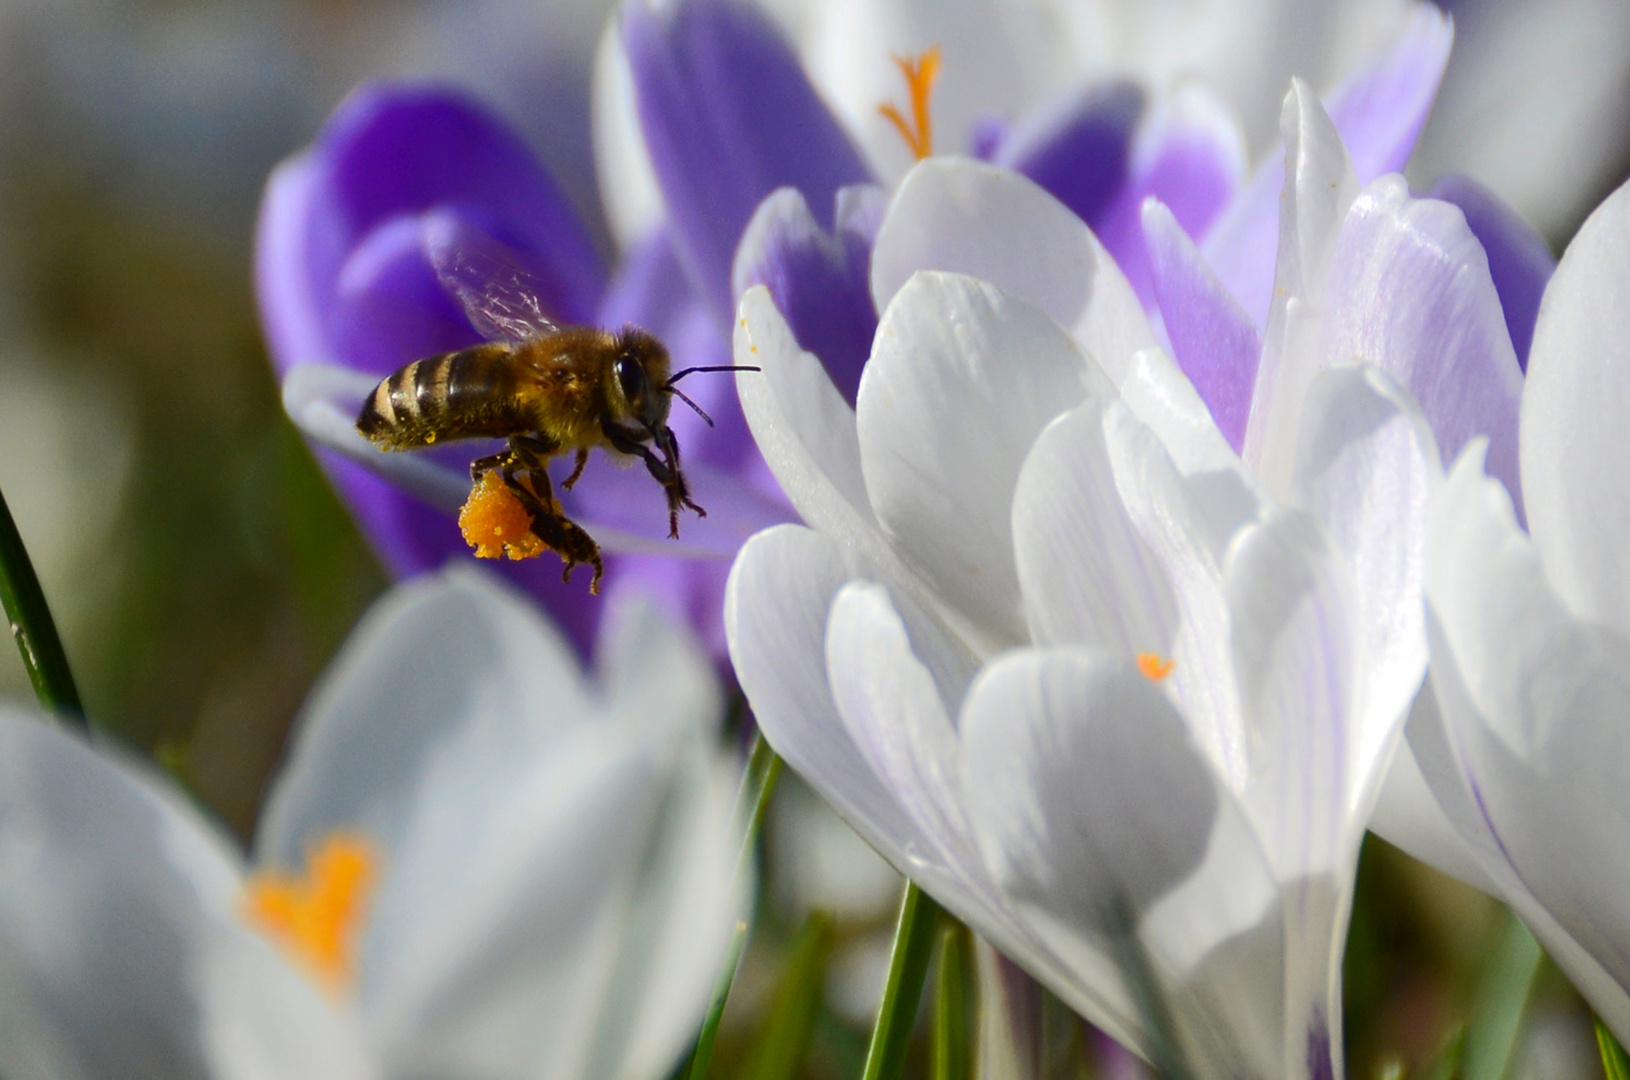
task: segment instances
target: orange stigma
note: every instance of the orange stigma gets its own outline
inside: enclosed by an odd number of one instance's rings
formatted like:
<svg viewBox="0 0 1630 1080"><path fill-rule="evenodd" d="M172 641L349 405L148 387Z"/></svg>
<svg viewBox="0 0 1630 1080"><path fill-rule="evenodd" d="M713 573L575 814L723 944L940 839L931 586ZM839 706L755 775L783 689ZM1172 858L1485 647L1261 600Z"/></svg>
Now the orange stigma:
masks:
<svg viewBox="0 0 1630 1080"><path fill-rule="evenodd" d="M374 846L358 833L334 832L309 851L305 876L265 870L251 874L245 885L244 910L247 919L305 967L330 994L348 990L355 977L357 937L364 922L367 904L378 877L380 858Z"/></svg>
<svg viewBox="0 0 1630 1080"><path fill-rule="evenodd" d="M879 105L878 110L895 128L917 160L925 159L932 154L932 135L929 99L940 68L940 49L936 46L928 49L916 58L893 56L907 83L913 121L909 124L892 101Z"/></svg>
<svg viewBox="0 0 1630 1080"><path fill-rule="evenodd" d="M1136 664L1141 674L1152 682L1161 682L1171 674L1175 667L1175 659L1164 659L1156 653L1150 652L1143 652L1136 655Z"/></svg>

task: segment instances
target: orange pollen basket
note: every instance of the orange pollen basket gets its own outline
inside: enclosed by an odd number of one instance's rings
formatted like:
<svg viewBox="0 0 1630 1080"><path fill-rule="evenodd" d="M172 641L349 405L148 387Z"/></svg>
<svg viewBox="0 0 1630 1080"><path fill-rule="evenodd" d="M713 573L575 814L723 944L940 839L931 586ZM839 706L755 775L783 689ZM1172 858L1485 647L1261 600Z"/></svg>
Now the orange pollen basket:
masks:
<svg viewBox="0 0 1630 1080"><path fill-rule="evenodd" d="M1150 652L1136 654L1136 664L1141 674L1152 682L1160 682L1169 676L1175 667L1175 660L1162 658L1158 654Z"/></svg>
<svg viewBox="0 0 1630 1080"><path fill-rule="evenodd" d="M909 124L892 101L879 105L878 110L896 129L918 161L924 159L932 154L932 134L929 99L940 68L940 49L936 46L928 49L916 58L896 56L892 57L906 79L913 122Z"/></svg>
<svg viewBox="0 0 1630 1080"><path fill-rule="evenodd" d="M512 561L539 556L546 548L542 541L531 532L532 518L520 501L509 489L496 470L483 474L460 512L458 520L463 536L479 558L497 559L507 555Z"/></svg>
<svg viewBox="0 0 1630 1080"><path fill-rule="evenodd" d="M372 843L358 834L339 832L331 834L309 852L307 872L303 877L269 870L253 873L245 883L244 910L247 919L306 967L330 994L348 990L355 977L357 937L364 921L367 905L378 877L380 858Z"/></svg>

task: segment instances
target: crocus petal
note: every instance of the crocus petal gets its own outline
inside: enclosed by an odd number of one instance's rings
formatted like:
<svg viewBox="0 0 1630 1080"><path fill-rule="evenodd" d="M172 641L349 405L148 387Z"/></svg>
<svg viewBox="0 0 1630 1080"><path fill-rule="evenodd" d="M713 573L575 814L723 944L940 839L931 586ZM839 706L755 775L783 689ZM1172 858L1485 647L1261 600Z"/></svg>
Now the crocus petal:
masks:
<svg viewBox="0 0 1630 1080"><path fill-rule="evenodd" d="M1343 584L1335 575L1328 543L1309 518L1294 512L1276 511L1243 531L1232 546L1225 587L1232 618L1232 648L1244 713L1252 719L1251 780L1243 795L1244 804L1280 881L1294 881L1303 875L1329 873L1337 867L1347 835L1345 764L1352 737L1353 644L1347 637L1351 624Z"/></svg>
<svg viewBox="0 0 1630 1080"><path fill-rule="evenodd" d="M1048 108L1034 112L1007 135L991 163L1023 173L1090 225L1096 226L1127 180L1132 139L1144 110L1144 93L1131 82L1114 81L1086 86Z"/></svg>
<svg viewBox="0 0 1630 1080"><path fill-rule="evenodd" d="M869 553L882 554L883 547L866 491L854 411L841 396L817 357L801 349L765 287L752 287L742 298L734 338L735 363L761 367L761 371L737 373L736 384L743 411L758 446L783 491L807 523L846 541L870 545Z"/></svg>
<svg viewBox="0 0 1630 1080"><path fill-rule="evenodd" d="M1144 238L1142 207L1147 199L1156 198L1171 210L1186 237L1201 237L1235 194L1246 172L1246 149L1237 118L1201 85L1186 84L1169 93L1139 126L1133 145L1126 183L1100 218L1089 222L1148 310L1156 310L1157 298Z"/></svg>
<svg viewBox="0 0 1630 1080"><path fill-rule="evenodd" d="M310 266L313 219L323 211L319 185L323 178L320 164L310 153L282 162L269 177L256 225L254 261L255 292L264 333L274 367L281 371L294 364L320 360L331 355L323 299Z"/></svg>
<svg viewBox="0 0 1630 1080"><path fill-rule="evenodd" d="M1445 457L1453 458L1473 435L1488 436L1490 471L1504 480L1520 504L1517 457L1517 413L1524 384L1483 249L1459 212L1442 201L1412 199L1403 178L1389 175L1368 186L1347 214L1331 265L1327 288L1330 298L1324 329L1324 357L1327 365L1361 362L1377 365L1411 392L1428 422Z"/></svg>
<svg viewBox="0 0 1630 1080"><path fill-rule="evenodd" d="M904 560L942 597L982 630L979 647L992 649L1024 640L1024 621L1013 556L1009 511L1021 464L1043 425L1090 394L1113 395L1107 379L1064 331L1043 312L989 284L955 274L924 272L913 277L896 295L879 324L878 343L863 384L856 415L862 465L872 508ZM979 437L970 440L967 421L979 417Z"/></svg>
<svg viewBox="0 0 1630 1080"><path fill-rule="evenodd" d="M1491 191L1465 176L1451 175L1441 179L1432 190L1431 197L1457 205L1465 216L1466 222L1487 255L1491 277L1498 292L1506 323L1519 364L1525 370L1541 298L1558 262L1543 237L1516 212Z"/></svg>
<svg viewBox="0 0 1630 1080"><path fill-rule="evenodd" d="M1143 205L1142 219L1152 286L1176 360L1204 400L1219 429L1236 452L1242 448L1261 347L1258 329L1209 267L1172 213L1161 203L1152 198Z"/></svg>
<svg viewBox="0 0 1630 1080"><path fill-rule="evenodd" d="M937 845L923 833L880 779L852 740L834 702L824 659L828 615L832 598L855 573L839 546L821 534L791 525L773 528L747 542L738 556L726 590L726 621L732 663L766 738L792 769L811 782L838 812L881 853L900 865L909 851L931 852Z"/></svg>
<svg viewBox="0 0 1630 1080"><path fill-rule="evenodd" d="M1296 476L1297 505L1312 514L1339 555L1361 575L1351 597L1362 685L1343 757L1345 812L1354 823L1366 821L1404 719L1421 684L1427 659L1421 595L1426 508L1442 472L1431 430L1407 394L1381 370L1367 366L1346 365L1321 374L1309 391Z"/></svg>
<svg viewBox="0 0 1630 1080"><path fill-rule="evenodd" d="M241 917L242 865L230 846L168 787L135 763L110 761L38 716L6 708L0 721L0 972L9 987L0 1058L8 1077L80 1076L92 1080L214 1076L315 1077L360 1080L374 1075L354 1027L329 1005L315 984L286 963Z"/></svg>
<svg viewBox="0 0 1630 1080"><path fill-rule="evenodd" d="M388 217L362 237L339 268L327 314L331 349L306 359L342 358L354 369L382 378L412 360L477 344L483 339L469 324L457 301L446 294L429 259L426 245L427 223L425 215L410 213Z"/></svg>
<svg viewBox="0 0 1630 1080"><path fill-rule="evenodd" d="M913 642L884 586L852 581L833 598L827 626L826 663L834 702L856 747L927 838L936 844L932 852L916 852L916 859L940 862L967 876L978 864L962 803L956 730L929 667L917 657L919 652L940 653L942 668L961 660L960 682L965 686L972 667L946 639Z"/></svg>
<svg viewBox="0 0 1630 1080"><path fill-rule="evenodd" d="M1550 581L1575 613L1630 632L1630 567L1622 541L1630 524L1630 484L1625 484L1623 418L1630 413L1630 336L1624 333L1623 313L1630 308L1630 187L1621 187L1589 217L1567 249L1547 290L1535 331L1521 418L1522 474L1529 527Z"/></svg>
<svg viewBox="0 0 1630 1080"><path fill-rule="evenodd" d="M1450 22L1429 4L1416 4L1399 37L1325 100L1333 124L1352 150L1355 172L1361 184L1398 169L1407 158L1433 100L1453 40ZM1280 227L1279 196L1285 177L1285 165L1298 151L1287 142L1288 158L1271 151L1246 190L1203 239L1202 248L1208 262L1248 314L1266 326L1275 286L1275 238Z"/></svg>
<svg viewBox="0 0 1630 1080"><path fill-rule="evenodd" d="M1156 343L1138 299L1111 257L1079 218L1033 182L1008 170L968 160L931 158L920 163L902 182L879 231L872 262L872 293L880 312L918 270L945 270L980 278L1039 308L1072 332L1118 385L1133 354Z"/></svg>
<svg viewBox="0 0 1630 1080"><path fill-rule="evenodd" d="M1115 473L1117 492L1127 515L1170 585L1179 613L1174 629L1165 629L1170 651L1160 656L1174 665L1165 682L1181 706L1189 728L1231 790L1243 791L1250 773L1249 737L1241 710L1234 659L1229 650L1231 616L1223 587L1225 559L1240 531L1262 514L1257 498L1238 471L1224 468L1181 473L1162 439L1129 408L1114 406L1102 411L1103 448ZM1072 452L1081 456L1097 452L1097 439L1081 438ZM1068 491L1077 481L1059 478L1058 491ZM1040 605L1052 603L1044 593L1026 601ZM1055 474L1071 462L1059 456Z"/></svg>
<svg viewBox="0 0 1630 1080"><path fill-rule="evenodd" d="M607 221L620 248L625 252L633 249L661 224L664 215L663 198L644 143L635 106L634 86L617 19L608 20L596 50L593 72L591 117L596 177Z"/></svg>
<svg viewBox="0 0 1630 1080"><path fill-rule="evenodd" d="M795 186L823 219L839 188L871 179L849 139L811 87L798 62L763 13L736 0L687 0L657 8L647 0L631 0L623 7L623 34L641 127L684 262L699 293L723 327L736 307L730 289L733 257L742 233L758 204L778 188Z"/></svg>
<svg viewBox="0 0 1630 1080"><path fill-rule="evenodd" d="M1434 669L1445 658L1445 678L1434 677L1448 740L1500 858L1557 923L1613 978L1606 996L1597 973L1586 970L1579 986L1618 1028L1630 1021L1630 967L1622 948L1630 927L1621 899L1630 885L1630 862L1617 856L1620 827L1630 808L1618 767L1630 749L1621 715L1630 690L1623 636L1578 619L1553 589L1542 561L1516 524L1508 497L1481 476L1477 452L1462 456L1431 513L1427 553L1427 590L1433 618Z"/></svg>
<svg viewBox="0 0 1630 1080"><path fill-rule="evenodd" d="M1012 526L1017 572L1025 598L1025 613L1031 639L1042 644L1076 644L1125 658L1147 652L1170 658L1179 615L1170 579L1129 518L1118 489L1103 430L1106 410L1125 407L1107 399L1093 398L1046 426L1026 458L1013 497Z"/></svg>
<svg viewBox="0 0 1630 1080"><path fill-rule="evenodd" d="M835 232L824 229L815 221L802 194L792 187L778 191L761 204L744 232L733 269L733 293L738 296L754 285L766 285L801 347L819 357L837 388L852 405L877 327L877 311L871 299L869 272L872 246L885 208L885 196L880 188L864 186L839 190Z"/></svg>
<svg viewBox="0 0 1630 1080"><path fill-rule="evenodd" d="M535 748L560 735L591 706L575 660L554 629L535 609L479 572L460 570L403 586L371 611L350 638L301 718L297 747L266 802L256 843L261 860L287 866L302 865L307 843L342 824L361 829L389 850L407 830L425 774L435 769L437 743L458 729L484 730L496 749L509 740L513 768L536 757ZM491 779L495 786L506 772L500 767ZM495 766L507 757L494 752Z"/></svg>
<svg viewBox="0 0 1630 1080"><path fill-rule="evenodd" d="M1271 496L1285 497L1294 446L1301 430L1299 412L1302 396L1322 365L1315 336L1330 262L1345 217L1359 190L1351 162L1330 119L1305 83L1295 80L1285 100L1281 118L1289 177L1281 203L1273 302L1264 342L1244 445L1244 459L1253 464Z"/></svg>
<svg viewBox="0 0 1630 1080"><path fill-rule="evenodd" d="M1278 891L1248 831L1165 695L1130 665L1089 652L1026 650L997 661L976 682L963 713L963 783L981 848L994 876L1072 976L1051 987L1088 1016L1124 1014L1131 994L1114 966L1113 942L1153 921L1183 929L1176 937L1146 935L1163 986L1142 989L1185 1003L1184 987L1210 950L1271 914ZM1241 1062L1235 1045L1205 1045L1203 1060L1220 1075L1261 1073L1280 1051L1276 1036ZM1221 875L1207 875L1209 888L1190 896L1180 919L1160 908L1208 865L1214 846L1228 850ZM1275 1014L1279 988L1246 979L1233 987L1267 1015Z"/></svg>

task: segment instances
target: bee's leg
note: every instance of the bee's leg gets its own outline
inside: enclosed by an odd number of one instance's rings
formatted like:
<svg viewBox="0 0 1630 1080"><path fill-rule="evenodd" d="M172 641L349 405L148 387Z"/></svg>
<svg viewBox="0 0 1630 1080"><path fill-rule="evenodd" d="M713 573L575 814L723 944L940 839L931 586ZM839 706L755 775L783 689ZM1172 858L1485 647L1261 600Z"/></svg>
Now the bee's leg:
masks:
<svg viewBox="0 0 1630 1080"><path fill-rule="evenodd" d="M472 483L478 483L483 475L496 469L502 468L510 464L512 457L511 452L507 450L499 453L476 459L471 463L470 472Z"/></svg>
<svg viewBox="0 0 1630 1080"><path fill-rule="evenodd" d="M584 471L589 455L589 449L578 449L572 473L561 483L562 490L571 490Z"/></svg>
<svg viewBox="0 0 1630 1080"><path fill-rule="evenodd" d="M565 514L553 491L546 464L553 445L540 440L518 437L511 440L511 450L500 456L509 459L501 466L506 486L521 502L532 518L532 531L546 546L560 554L564 562L563 581L568 581L576 564L585 563L593 567L590 594L598 594L604 567L598 543Z"/></svg>
<svg viewBox="0 0 1630 1080"><path fill-rule="evenodd" d="M698 512L699 516L705 516L705 512L689 500L687 488L670 446L663 445L664 456L660 457L642 442L634 439L610 424L602 425L603 434L618 452L641 457L650 475L665 489L669 510L670 538L678 538L678 519L681 506L688 506Z"/></svg>

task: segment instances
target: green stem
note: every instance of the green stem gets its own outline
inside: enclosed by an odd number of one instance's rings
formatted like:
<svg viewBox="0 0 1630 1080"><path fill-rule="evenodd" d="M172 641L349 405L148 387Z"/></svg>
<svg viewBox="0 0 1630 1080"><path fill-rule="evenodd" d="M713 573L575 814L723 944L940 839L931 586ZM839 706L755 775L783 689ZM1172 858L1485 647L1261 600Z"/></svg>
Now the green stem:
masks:
<svg viewBox="0 0 1630 1080"><path fill-rule="evenodd" d="M47 710L80 727L85 727L82 704L52 616L31 561L2 494L0 494L0 595L25 666L39 701Z"/></svg>
<svg viewBox="0 0 1630 1080"><path fill-rule="evenodd" d="M938 970L934 1010L932 1080L966 1080L973 1075L970 1066L970 1038L971 1014L968 988L972 982L973 959L971 933L960 923L947 914L940 937Z"/></svg>
<svg viewBox="0 0 1630 1080"><path fill-rule="evenodd" d="M1508 913L1506 923L1480 980L1473 1016L1464 1039L1461 1075L1467 1080L1500 1080L1507 1072L1509 1060L1517 1042L1526 1003L1543 955L1537 941L1517 917Z"/></svg>
<svg viewBox="0 0 1630 1080"><path fill-rule="evenodd" d="M941 913L939 906L913 883L907 882L894 944L889 974L867 1056L863 1080L897 1080L901 1076Z"/></svg>
<svg viewBox="0 0 1630 1080"><path fill-rule="evenodd" d="M741 831L742 838L733 879L733 893L739 896L751 871L756 840L784 764L759 732L755 733L736 802L734 819ZM714 994L691 1056L690 1065L682 1072L691 1080L705 1080L710 1064L713 1045L748 936L748 924L738 919L725 962L717 979Z"/></svg>
<svg viewBox="0 0 1630 1080"><path fill-rule="evenodd" d="M1630 1080L1630 1058L1612 1033L1598 1017L1594 1022L1598 1046L1604 1068L1606 1080Z"/></svg>

